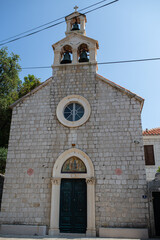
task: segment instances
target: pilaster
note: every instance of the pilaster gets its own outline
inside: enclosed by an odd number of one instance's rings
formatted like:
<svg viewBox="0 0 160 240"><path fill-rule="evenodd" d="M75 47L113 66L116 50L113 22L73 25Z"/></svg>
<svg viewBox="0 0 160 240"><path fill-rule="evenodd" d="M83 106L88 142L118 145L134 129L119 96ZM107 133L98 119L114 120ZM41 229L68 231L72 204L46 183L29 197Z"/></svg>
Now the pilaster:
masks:
<svg viewBox="0 0 160 240"><path fill-rule="evenodd" d="M59 178L51 178L52 188L51 204L51 208L50 223L49 235L58 235L59 233L59 210L60 194L60 187L61 179Z"/></svg>
<svg viewBox="0 0 160 240"><path fill-rule="evenodd" d="M88 236L92 237L96 236L95 221L95 178L91 177L93 178L86 178L87 188L87 227L86 236Z"/></svg>

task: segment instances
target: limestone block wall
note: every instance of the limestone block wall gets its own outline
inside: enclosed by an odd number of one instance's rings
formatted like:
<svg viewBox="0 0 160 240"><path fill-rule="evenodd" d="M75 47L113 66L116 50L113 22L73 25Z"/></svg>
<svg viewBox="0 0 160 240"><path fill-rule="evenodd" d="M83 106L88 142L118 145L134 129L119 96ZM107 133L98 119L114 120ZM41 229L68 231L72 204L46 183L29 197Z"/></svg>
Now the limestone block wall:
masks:
<svg viewBox="0 0 160 240"><path fill-rule="evenodd" d="M106 227L145 227L147 224L147 200L144 200L143 197L146 193L145 167L144 162L141 124L140 107L139 103L134 99L127 96L102 82L98 82L97 91L97 104L95 121L98 131L95 135L97 144L97 153L95 161L95 166L97 179L96 192L96 220L98 225ZM139 140L139 144L134 143L135 140Z"/></svg>
<svg viewBox="0 0 160 240"><path fill-rule="evenodd" d="M143 136L143 141L144 145L153 145L155 161L155 165L149 166L145 166L146 168L146 177L148 181L153 180L155 178L155 174L158 168L159 166L160 168L160 136Z"/></svg>
<svg viewBox="0 0 160 240"><path fill-rule="evenodd" d="M2 174L0 174L0 210L1 208L1 204L3 191L4 177L4 175Z"/></svg>
<svg viewBox="0 0 160 240"><path fill-rule="evenodd" d="M50 192L51 186L49 177L51 176L51 166L47 165L52 161L52 152L51 148L52 144L51 130L53 126L52 122L53 116L50 105L50 85L45 86L45 87L29 97L25 99L23 103L19 104L13 109L9 145L4 185L0 218L1 223L28 224L48 224L49 219L50 199ZM30 169L29 174L26 173Z"/></svg>
<svg viewBox="0 0 160 240"><path fill-rule="evenodd" d="M49 225L51 197L51 187L50 180L54 163L60 154L69 149L75 144L75 147L83 151L89 156L93 163L95 169L96 187L96 228L103 227L147 227L147 200L142 198L146 193L145 167L144 163L142 133L140 111L140 103L136 100L130 97L100 80L96 76L96 65L83 64L78 66L72 65L54 67L53 72L53 79L48 85L16 106L13 111L8 157L2 207L0 218L1 222L12 223ZM65 97L72 94L80 95L86 98L90 104L91 108L91 114L89 120L80 127L70 128L63 126L58 120L56 116L56 108L59 102ZM133 140L138 140L140 144L135 144ZM28 169L34 169L27 172L31 175L26 174Z"/></svg>

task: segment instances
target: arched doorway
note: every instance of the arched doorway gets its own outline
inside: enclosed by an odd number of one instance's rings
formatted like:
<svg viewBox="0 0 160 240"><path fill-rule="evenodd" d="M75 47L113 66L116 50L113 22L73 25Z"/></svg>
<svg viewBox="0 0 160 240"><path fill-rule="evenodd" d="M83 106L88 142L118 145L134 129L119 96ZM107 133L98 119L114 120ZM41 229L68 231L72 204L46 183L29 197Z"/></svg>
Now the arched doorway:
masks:
<svg viewBox="0 0 160 240"><path fill-rule="evenodd" d="M52 182L51 210L50 223L49 235L60 235L60 227L61 221L60 217L61 213L60 202L60 188L62 192L63 190L64 182L70 186L70 189L75 188L81 185L78 191L84 191L86 183L86 202L87 200L86 207L86 236L96 236L95 227L95 189L94 168L92 162L88 155L76 148L73 148L66 151L59 156L54 165L53 170L51 182ZM63 172L63 169L65 164L68 166L66 162L73 158L79 159L79 162L83 171L79 172L72 169L73 171L68 170ZM74 190L68 190L74 195ZM75 232L72 229L71 232ZM86 168L86 170L83 169ZM83 184L83 189L82 187Z"/></svg>

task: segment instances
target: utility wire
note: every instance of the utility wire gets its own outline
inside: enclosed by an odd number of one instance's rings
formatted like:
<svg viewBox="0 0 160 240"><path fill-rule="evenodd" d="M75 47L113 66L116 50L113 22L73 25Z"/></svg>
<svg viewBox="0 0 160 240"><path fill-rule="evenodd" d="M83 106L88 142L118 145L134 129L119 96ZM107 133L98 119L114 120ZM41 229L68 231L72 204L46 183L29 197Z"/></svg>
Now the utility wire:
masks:
<svg viewBox="0 0 160 240"><path fill-rule="evenodd" d="M99 2L91 5L89 6L79 10L79 11L83 11L87 9L102 3L102 2L109 1L107 0L103 0Z"/></svg>
<svg viewBox="0 0 160 240"><path fill-rule="evenodd" d="M160 60L160 58L148 58L146 59L140 59L126 60L116 61L108 62L104 62L96 63L99 65L114 64L125 63L138 62L151 61L155 61ZM25 67L21 69L40 69L51 68L51 66L42 66L40 67Z"/></svg>
<svg viewBox="0 0 160 240"><path fill-rule="evenodd" d="M138 62L147 61L151 61L160 60L160 58L149 58L147 59L140 59L126 60L119 61L107 62L98 63L98 65L107 64L114 64L123 63Z"/></svg>
<svg viewBox="0 0 160 240"><path fill-rule="evenodd" d="M5 39L1 40L0 43L11 39L19 36L32 31L45 26L58 21L64 19L64 17L60 17L60 18L53 20L47 23L43 24L39 26L26 31L21 33ZM102 3L103 2L107 1L109 0L104 0L99 2L98 2L89 6L79 10L80 11L82 11L97 5Z"/></svg>
<svg viewBox="0 0 160 240"><path fill-rule="evenodd" d="M14 39L1 44L0 45L1 46L5 45L5 44L13 42L18 40L32 35L42 31L50 28L58 25L66 21L61 21L61 22L51 25L40 30L38 30L34 32L28 34Z"/></svg>
<svg viewBox="0 0 160 240"><path fill-rule="evenodd" d="M8 40L22 35L24 34L32 31L45 26L49 24L60 20L64 18L65 17L60 17L62 18L59 18L55 20L49 22L45 24L39 26L26 31L19 34L15 35L12 37L10 37L0 41L0 43Z"/></svg>
<svg viewBox="0 0 160 240"><path fill-rule="evenodd" d="M21 36L6 42L0 44L0 46L2 46L8 43L10 43L18 40L32 35L45 30L51 28L60 24L66 21L63 21L65 20L61 21L57 23L53 24L49 26L33 32L25 35L23 36ZM116 2L120 0L115 0L113 1L108 3L94 9L88 11L82 14L86 14L87 14L94 11L107 6ZM63 18L59 18L59 20L62 19ZM54 20L54 21L58 21L58 20ZM89 8L92 6L87 7ZM80 16L81 14L77 15ZM97 2L96 6L98 4Z"/></svg>
<svg viewBox="0 0 160 240"><path fill-rule="evenodd" d="M118 1L120 0L115 0L113 1L108 3L96 8L92 10L90 10L84 13L85 14L87 14L91 12L99 9L103 7L105 7Z"/></svg>

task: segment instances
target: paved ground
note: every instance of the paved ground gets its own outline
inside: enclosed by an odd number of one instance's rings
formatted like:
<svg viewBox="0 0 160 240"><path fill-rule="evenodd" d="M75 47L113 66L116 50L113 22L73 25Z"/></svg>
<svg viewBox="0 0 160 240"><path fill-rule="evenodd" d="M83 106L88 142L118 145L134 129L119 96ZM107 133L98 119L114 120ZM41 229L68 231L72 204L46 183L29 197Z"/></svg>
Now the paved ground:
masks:
<svg viewBox="0 0 160 240"><path fill-rule="evenodd" d="M0 235L0 240L33 240L38 239L47 240L51 239L56 240L66 240L70 239L75 240L84 240L82 239L89 240L141 240L139 239L131 239L115 238L97 238L99 237L95 238L87 238L83 237L85 238L79 237L80 238L76 237L78 238L72 237L57 237L56 239L56 237L38 236L23 236L21 235L17 236L13 235L15 236L7 235ZM146 240L160 240L160 238L158 238L150 239L152 238Z"/></svg>

